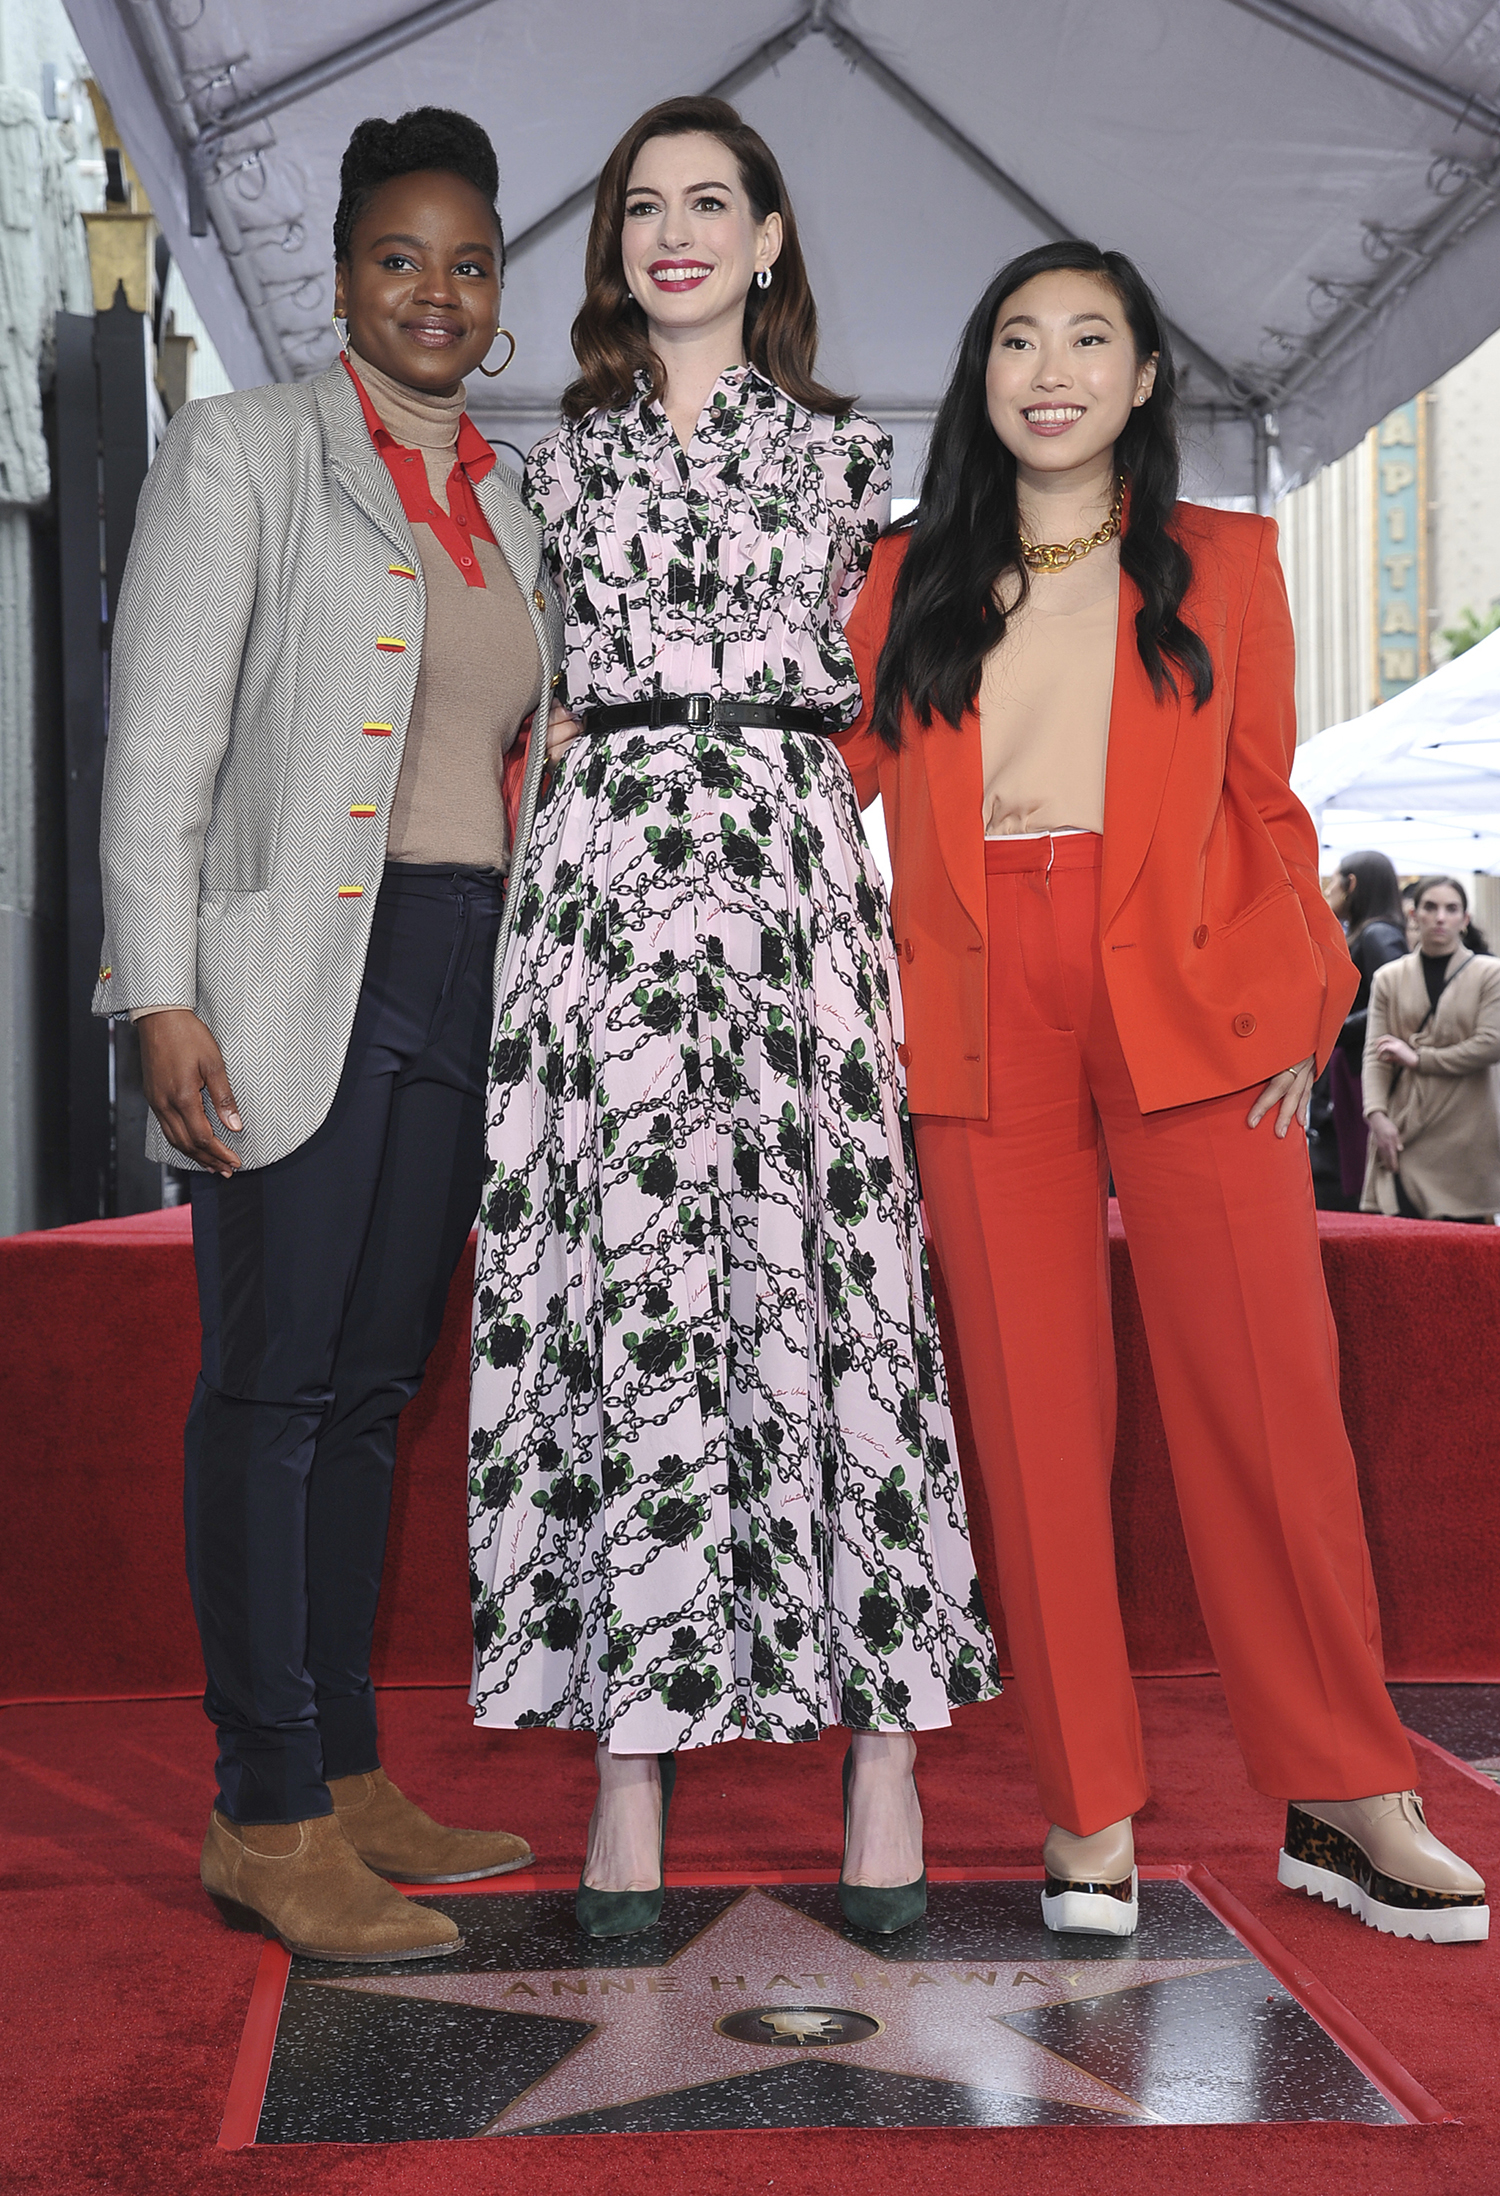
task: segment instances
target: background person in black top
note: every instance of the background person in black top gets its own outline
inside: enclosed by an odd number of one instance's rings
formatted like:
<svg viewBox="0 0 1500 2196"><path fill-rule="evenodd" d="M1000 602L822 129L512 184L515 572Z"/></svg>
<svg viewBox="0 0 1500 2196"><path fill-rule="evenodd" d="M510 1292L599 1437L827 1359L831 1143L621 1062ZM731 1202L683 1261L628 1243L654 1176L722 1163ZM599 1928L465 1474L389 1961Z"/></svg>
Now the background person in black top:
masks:
<svg viewBox="0 0 1500 2196"><path fill-rule="evenodd" d="M1317 1204L1323 1209L1357 1211L1366 1171L1367 1137L1360 1081L1371 985L1376 970L1408 950L1400 887L1392 862L1378 850L1361 850L1344 857L1326 893L1331 907L1344 923L1349 950L1361 983L1331 1059L1314 1088L1309 1124L1309 1141Z"/></svg>

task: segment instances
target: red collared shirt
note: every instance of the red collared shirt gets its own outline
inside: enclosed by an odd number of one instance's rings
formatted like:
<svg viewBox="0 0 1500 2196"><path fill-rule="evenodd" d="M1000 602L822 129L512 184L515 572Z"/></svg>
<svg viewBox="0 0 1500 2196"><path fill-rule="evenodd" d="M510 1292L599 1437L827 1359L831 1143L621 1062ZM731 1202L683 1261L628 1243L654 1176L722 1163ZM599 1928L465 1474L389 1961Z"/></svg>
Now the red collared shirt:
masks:
<svg viewBox="0 0 1500 2196"><path fill-rule="evenodd" d="M389 470L408 521L426 525L461 572L468 586L483 589L486 584L473 544L478 537L499 547L474 493L475 485L494 469L496 454L465 412L460 419L454 463L447 482L448 508L444 509L431 492L423 451L401 445L384 425L346 354L342 362L354 385L374 445Z"/></svg>

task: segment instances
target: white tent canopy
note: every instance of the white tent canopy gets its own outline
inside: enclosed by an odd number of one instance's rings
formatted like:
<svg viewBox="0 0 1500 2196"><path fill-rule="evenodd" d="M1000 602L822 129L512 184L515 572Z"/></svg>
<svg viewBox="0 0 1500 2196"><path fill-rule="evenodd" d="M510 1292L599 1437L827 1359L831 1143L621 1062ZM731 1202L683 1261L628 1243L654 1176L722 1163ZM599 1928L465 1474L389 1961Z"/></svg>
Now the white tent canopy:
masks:
<svg viewBox="0 0 1500 2196"><path fill-rule="evenodd" d="M510 380L472 398L488 431L526 446L549 422L566 379L592 181L609 146L640 110L665 95L715 88L733 98L778 151L800 214L825 329L824 369L897 434L897 492L909 487L959 327L993 270L1013 253L1058 234L1088 235L1135 255L1162 292L1188 372L1193 493L1261 498L1342 453L1378 418L1468 353L1500 323L1500 10L1476 0L1054 0L755 0L695 9L668 0L180 0L66 0L76 28L220 353L239 384L314 372L332 357L330 231L340 154L355 120L429 101L472 111L496 139L512 253L505 314L520 343Z"/></svg>
<svg viewBox="0 0 1500 2196"><path fill-rule="evenodd" d="M1494 634L1364 717L1326 730L1299 749L1292 773L1292 786L1318 821L1325 874L1344 856L1362 847L1384 850L1400 872L1427 870L1500 871L1500 634Z"/></svg>

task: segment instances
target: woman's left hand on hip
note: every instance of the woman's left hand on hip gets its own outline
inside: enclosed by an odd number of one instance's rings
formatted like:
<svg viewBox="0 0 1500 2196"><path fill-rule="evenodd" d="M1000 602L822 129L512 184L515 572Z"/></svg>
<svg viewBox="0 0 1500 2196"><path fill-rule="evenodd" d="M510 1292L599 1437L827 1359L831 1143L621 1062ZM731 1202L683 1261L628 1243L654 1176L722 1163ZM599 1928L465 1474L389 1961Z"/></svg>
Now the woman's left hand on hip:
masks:
<svg viewBox="0 0 1500 2196"><path fill-rule="evenodd" d="M1285 1138L1294 1118L1306 1129L1311 1092L1315 1076L1315 1058L1310 1057L1273 1077L1265 1086L1247 1118L1247 1126L1253 1130L1274 1108L1276 1112L1275 1133L1278 1138Z"/></svg>

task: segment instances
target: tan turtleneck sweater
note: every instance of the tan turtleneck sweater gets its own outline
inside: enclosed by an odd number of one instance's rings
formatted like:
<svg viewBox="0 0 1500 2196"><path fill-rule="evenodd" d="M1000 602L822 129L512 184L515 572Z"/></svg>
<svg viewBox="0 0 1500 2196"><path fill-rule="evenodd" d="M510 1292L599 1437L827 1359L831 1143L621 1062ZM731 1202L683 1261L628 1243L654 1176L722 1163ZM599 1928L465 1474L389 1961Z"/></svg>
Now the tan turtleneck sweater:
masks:
<svg viewBox="0 0 1500 2196"><path fill-rule="evenodd" d="M540 658L527 606L499 548L480 538L474 545L486 587L472 589L428 525L412 525L425 582L427 606L418 678L387 834L387 856L395 861L506 867L509 845L501 792L502 765L522 720L539 702ZM421 449L434 499L444 505L465 398L462 388L450 396L421 394L398 383L351 351L349 356L383 425L403 445Z"/></svg>
<svg viewBox="0 0 1500 2196"><path fill-rule="evenodd" d="M1059 573L1032 573L1026 601L1009 618L1004 638L985 660L979 694L982 745L984 834L988 838L1068 830L1103 832L1106 764L1119 604L1119 541L1115 539Z"/></svg>

